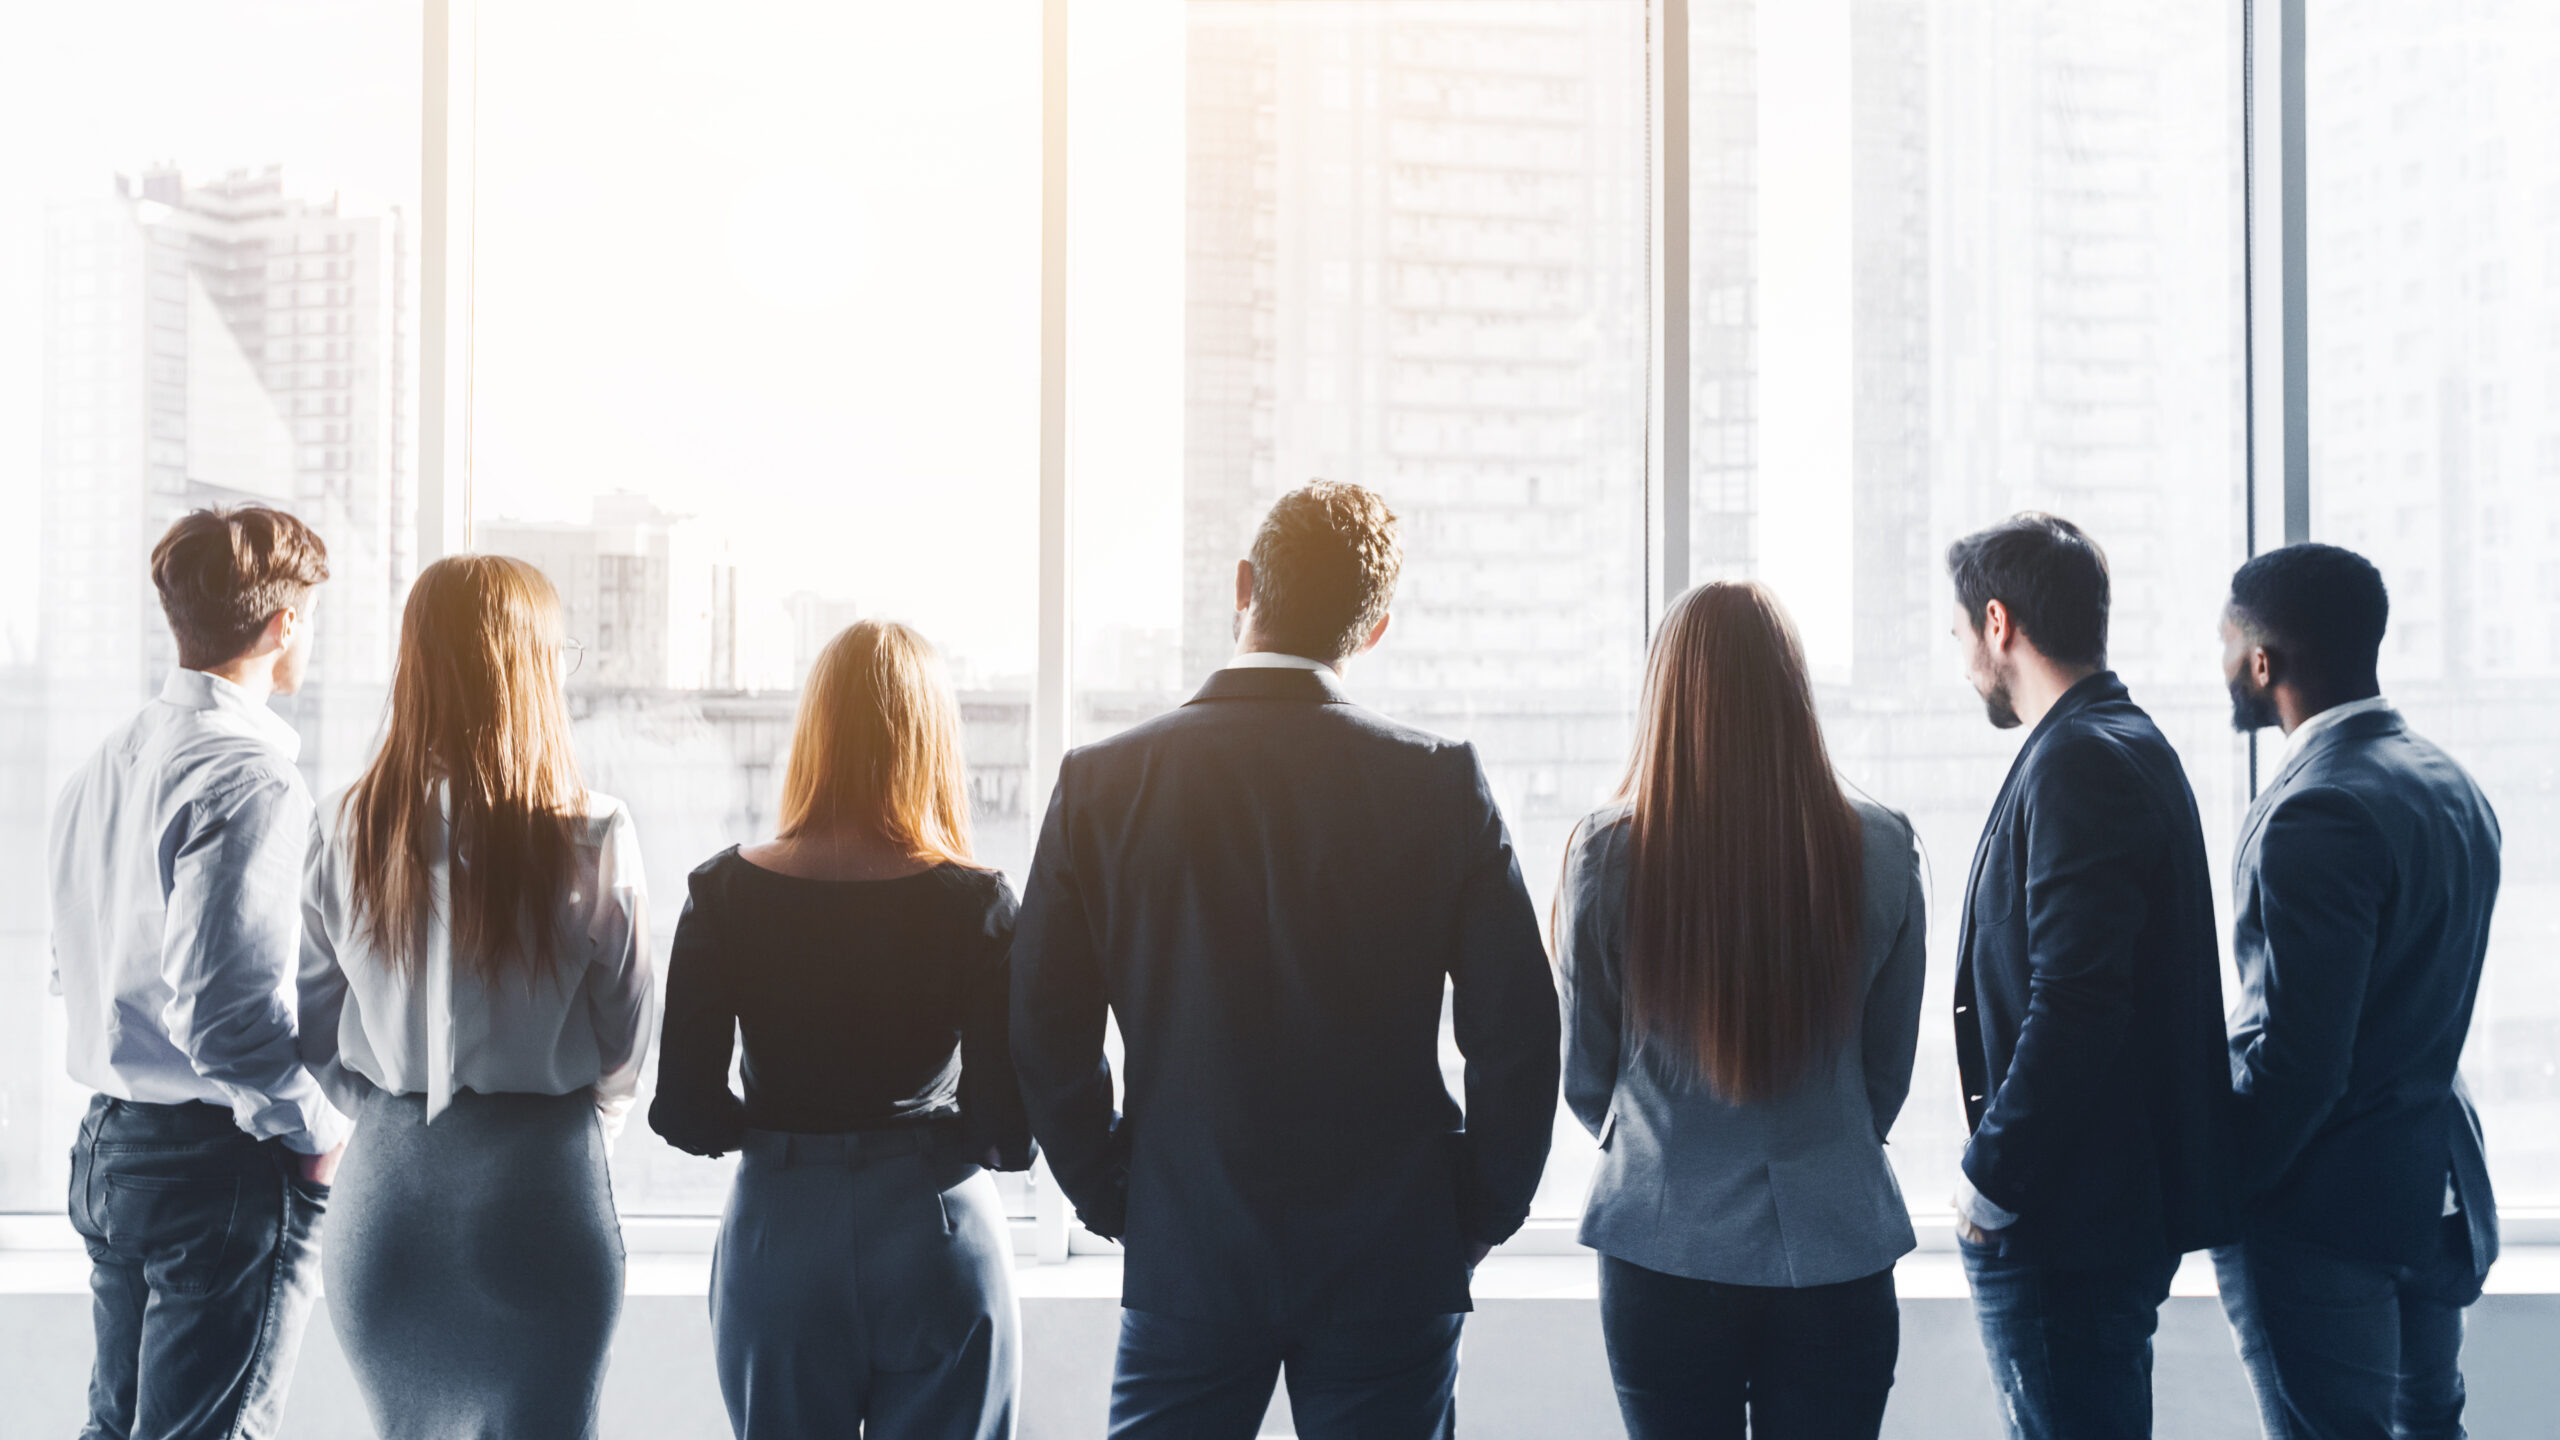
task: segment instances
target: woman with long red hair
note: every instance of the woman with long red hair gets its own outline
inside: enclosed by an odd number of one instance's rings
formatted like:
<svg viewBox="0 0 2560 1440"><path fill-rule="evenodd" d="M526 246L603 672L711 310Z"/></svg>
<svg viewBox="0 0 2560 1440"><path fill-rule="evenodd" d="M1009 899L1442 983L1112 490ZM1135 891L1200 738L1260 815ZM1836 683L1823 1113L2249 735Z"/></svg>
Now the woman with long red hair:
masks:
<svg viewBox="0 0 2560 1440"><path fill-rule="evenodd" d="M324 808L305 874L301 1038L305 1060L356 1126L337 1176L323 1257L326 1293L336 1332L385 1440L590 1436L623 1290L623 1253L605 1154L635 1094L648 1038L653 986L641 860L628 811L580 782L563 690L567 647L557 592L534 566L507 557L463 554L425 567L405 608L383 742L359 781Z"/></svg>
<svg viewBox="0 0 2560 1440"><path fill-rule="evenodd" d="M1651 650L1635 753L1616 802L1583 821L1572 843L1555 912L1566 1016L1565 1099L1603 1147L1580 1236L1600 1253L1603 1332L1628 1432L1637 1439L1749 1431L1758 1438L1876 1436L1899 1347L1892 1265L1915 1241L1883 1143L1909 1088L1924 974L1923 897L1916 840L1903 816L1850 793L1831 767L1797 635L1773 595L1757 584L1714 583L1688 592L1667 609Z"/></svg>

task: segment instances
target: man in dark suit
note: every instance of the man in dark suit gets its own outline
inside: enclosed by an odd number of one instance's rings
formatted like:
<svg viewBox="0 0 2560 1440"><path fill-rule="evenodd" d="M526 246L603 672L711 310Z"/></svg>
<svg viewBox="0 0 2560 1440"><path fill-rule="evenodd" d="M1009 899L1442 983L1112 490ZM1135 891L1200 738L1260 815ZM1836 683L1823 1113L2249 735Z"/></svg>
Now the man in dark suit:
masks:
<svg viewBox="0 0 2560 1440"><path fill-rule="evenodd" d="M2214 1254L2223 1296L2271 1438L2458 1437L2464 1392L2459 1366L2463 1308L2477 1298L2499 1240L2478 1120L2456 1073L2481 978L2500 875L2500 830L2486 798L2458 763L2410 730L2380 694L2376 665L2389 607L2381 574L2361 557L2336 547L2300 543L2255 558L2236 573L2224 620L2224 662L2240 730L2280 726L2287 740L2273 778L2249 810L2236 861L2235 955L2243 988L2228 1039L2239 1108L2238 1188L2245 1201L2242 1239Z"/></svg>
<svg viewBox="0 0 2560 1440"><path fill-rule="evenodd" d="M1973 865L1963 916L1955 1002L1957 1051L1972 1134L1959 1171L1956 1223L1984 1340L2016 1440L2088 1440L2149 1435L2151 1339L2181 1253L2229 1238L2221 1163L2230 1105L2211 880L2194 799L2176 753L2105 663L2110 581L2102 552L2069 521L2030 513L1956 542L1948 558L1959 606L1953 631L1995 726L2033 726L1990 812Z"/></svg>
<svg viewBox="0 0 2560 1440"><path fill-rule="evenodd" d="M1238 570L1239 654L1180 709L1066 756L1024 892L1013 948L1013 1043L1035 1133L1087 1228L1125 1242L1124 1307L1110 1434L1117 1436L1252 1437L1284 1367L1300 1436L1438 1436L1453 1430L1457 1345L1473 1265L1525 1220L1553 1132L1559 1074L1559 1009L1543 946L1507 834L1472 748L1390 722L1353 704L1338 672L1382 638L1401 557L1393 515L1367 490L1320 481L1279 498ZM1466 1068L1463 1113L1444 1083L1437 1054L1444 992ZM1105 1012L1115 1014L1125 1046L1126 1113L1114 1114Z"/></svg>

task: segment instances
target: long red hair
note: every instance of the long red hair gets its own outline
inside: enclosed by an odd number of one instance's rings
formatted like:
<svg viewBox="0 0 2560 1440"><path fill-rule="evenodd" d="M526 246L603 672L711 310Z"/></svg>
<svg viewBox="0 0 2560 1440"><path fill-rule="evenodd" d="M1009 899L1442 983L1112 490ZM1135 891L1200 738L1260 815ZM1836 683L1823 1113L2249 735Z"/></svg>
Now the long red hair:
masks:
<svg viewBox="0 0 2560 1440"><path fill-rule="evenodd" d="M1668 607L1650 652L1638 741L1618 798L1632 802L1624 990L1639 1053L1653 1051L1728 1100L1747 1103L1780 1096L1844 1041L1863 988L1859 951L1863 861L1861 824L1832 769L1797 634L1774 595L1756 583L1719 583L1693 588Z"/></svg>

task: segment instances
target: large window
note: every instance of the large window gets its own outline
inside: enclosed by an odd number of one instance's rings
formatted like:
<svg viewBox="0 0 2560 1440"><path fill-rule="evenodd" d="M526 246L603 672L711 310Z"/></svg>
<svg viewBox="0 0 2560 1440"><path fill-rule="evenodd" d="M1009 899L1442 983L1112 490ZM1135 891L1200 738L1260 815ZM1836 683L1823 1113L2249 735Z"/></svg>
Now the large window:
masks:
<svg viewBox="0 0 2560 1440"><path fill-rule="evenodd" d="M2229 730L2214 619L2248 539L2241 11L2227 0L1688 0L1685 312L1657 294L1655 3L1644 0L1073 0L1065 171L1042 173L1042 5L701 8L572 0L477 6L474 173L467 319L420 315L421 14L413 5L111 0L14 16L0 96L0 485L36 522L0 528L0 968L0 1210L57 1210L77 1107L46 985L42 846L53 790L173 661L142 558L176 512L251 497L300 509L333 547L313 689L288 703L316 790L351 779L375 734L399 605L419 560L418 335L469 340L468 442L441 480L480 548L531 558L559 583L586 660L571 689L587 777L637 815L662 961L693 865L769 830L799 682L818 644L856 615L910 620L942 647L962 694L980 855L1020 880L1041 805L1043 716L1081 744L1178 705L1231 648L1231 570L1270 498L1314 476L1371 484L1403 516L1408 558L1392 636L1346 676L1364 704L1478 745L1543 911L1574 823L1611 794L1625 760L1665 527L1686 537L1683 582L1753 576L1776 587L1804 631L1835 756L1850 781L1915 820L1931 865L1931 993L1895 1163L1915 1209L1941 1208L1964 1137L1946 1012L1962 886L1979 827L2020 737L1992 730L1960 676L1941 557L1949 539L2026 507L2069 515L2107 547L2117 582L2112 661L2180 749L2218 862L2249 799L2249 748ZM2307 33L2311 533L2372 555L2396 597L2385 690L2482 780L2506 825L2506 888L2467 1067L2509 1204L2560 1202L2560 578L2560 117L2544 77L2560 59L2560 18L2517 0L2310 0ZM1043 525L1043 183L1066 182L1064 505ZM636 1123L616 1154L617 1197L642 1215L716 1213L727 1168L673 1153ZM1562 1115L1538 1216L1579 1210L1593 1150ZM1653 395L1665 314L1686 321L1686 393ZM1664 414L1685 417L1676 475L1649 469ZM1064 555L1063 603L1038 581Z"/></svg>
<svg viewBox="0 0 2560 1440"><path fill-rule="evenodd" d="M2497 1194L2504 1205L2560 1205L2560 772L2560 322L2560 102L2547 78L2560 59L2560 13L2546 5L2459 0L2421 6L2312 0L2306 26L2312 535L2365 553L2383 569L2393 600L2382 685L2417 730L2445 746L2482 784L2503 822L2503 879L2487 969L2465 1059L2466 1078L2481 1109Z"/></svg>
<svg viewBox="0 0 2560 1440"><path fill-rule="evenodd" d="M585 660L569 685L587 782L629 804L647 860L655 950L664 963L692 869L728 845L770 837L800 681L823 642L857 616L910 622L943 650L963 706L978 856L1020 880L1031 841L1026 759L1033 652L1040 164L1039 13L1035 0L971 6L726 8L549 0L480 8L472 543L536 562L559 584ZM717 1214L732 1168L668 1148L636 1117L615 1151L616 1199L631 1213Z"/></svg>
<svg viewBox="0 0 2560 1440"><path fill-rule="evenodd" d="M2235 8L2223 0L1836 0L1797 6L1702 0L1692 5L1693 269L1692 578L1755 576L1775 585L1803 628L1835 761L1852 784L1913 819L1929 864L1930 981L1911 1096L1893 1135L1894 1167L1915 1209L1946 1207L1966 1134L1949 1017L1964 885L1981 827L2024 734L1994 731L1962 674L1943 559L1949 541L2021 510L2050 510L2082 525L2108 552L2114 585L2110 660L2183 757L2218 871L2248 797L2245 747L2229 725L2216 622L2231 570L2244 558L2242 142Z"/></svg>
<svg viewBox="0 0 2560 1440"><path fill-rule="evenodd" d="M0 541L0 873L0 1210L60 1210L82 1093L64 1075L60 1004L48 997L44 833L50 802L68 772L156 691L175 654L144 568L150 545L180 512L207 503L255 500L295 509L326 536L334 576L317 608L312 683L278 707L303 733L302 765L315 788L342 785L362 762L380 707L396 610L414 568L412 264L420 153L420 18L416 4L263 0L209 7L184 0L102 0L13 11L0 57L0 482L11 516Z"/></svg>

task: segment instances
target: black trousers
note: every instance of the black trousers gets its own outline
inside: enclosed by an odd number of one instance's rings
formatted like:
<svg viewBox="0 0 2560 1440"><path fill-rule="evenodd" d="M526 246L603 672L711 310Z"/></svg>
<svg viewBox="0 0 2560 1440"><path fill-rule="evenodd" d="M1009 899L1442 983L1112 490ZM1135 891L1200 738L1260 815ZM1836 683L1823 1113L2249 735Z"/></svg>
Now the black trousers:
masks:
<svg viewBox="0 0 2560 1440"><path fill-rule="evenodd" d="M256 1142L238 1129L229 1109L208 1104L157 1105L95 1097L73 1150L68 1212L92 1259L93 1316L96 1342L86 1440L258 1440L278 1432L290 1377L315 1293L315 1239L328 1192L299 1180L293 1158L279 1142Z"/></svg>
<svg viewBox="0 0 2560 1440"><path fill-rule="evenodd" d="M1446 1440L1455 1433L1455 1394L1463 1313L1338 1322L1285 1332L1250 1323L1205 1322L1124 1309L1108 1425L1110 1440L1253 1440L1285 1372L1295 1433L1304 1440Z"/></svg>
<svg viewBox="0 0 2560 1440"><path fill-rule="evenodd" d="M1796 1288L1732 1285L1663 1274L1604 1254L1600 1258L1600 1308L1607 1351L1624 1423L1632 1440L1740 1440L1747 1433L1756 1440L1872 1440L1879 1432L1899 1350L1899 1316L1891 1269L1839 1284Z"/></svg>

